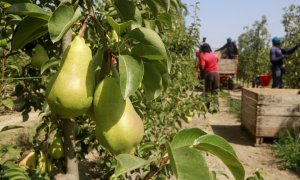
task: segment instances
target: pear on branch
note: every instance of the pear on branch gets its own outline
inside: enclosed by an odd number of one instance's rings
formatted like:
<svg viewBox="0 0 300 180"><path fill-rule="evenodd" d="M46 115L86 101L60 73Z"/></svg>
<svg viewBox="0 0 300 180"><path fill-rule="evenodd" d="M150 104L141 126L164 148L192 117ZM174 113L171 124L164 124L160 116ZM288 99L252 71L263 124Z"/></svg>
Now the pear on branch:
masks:
<svg viewBox="0 0 300 180"><path fill-rule="evenodd" d="M85 43L85 41L82 37L76 36L73 41L70 45L66 50L64 54L62 64L57 74L53 78L50 82L47 88L46 93L46 98L52 113L58 115L63 118L71 118L79 116L87 112L92 104L95 83L94 70L92 64L92 53L89 47Z"/></svg>
<svg viewBox="0 0 300 180"><path fill-rule="evenodd" d="M96 123L96 136L100 144L114 154L127 153L132 153L137 145L141 142L144 134L144 128L142 120L136 112L129 98L124 100L121 92L118 80L112 77L108 77L101 81L97 87L95 92L93 104L94 110L94 119Z"/></svg>
<svg viewBox="0 0 300 180"><path fill-rule="evenodd" d="M47 61L49 60L49 58L47 53L45 49L39 44L38 43L35 47L35 52L31 59L31 64L35 67L40 69L43 64Z"/></svg>

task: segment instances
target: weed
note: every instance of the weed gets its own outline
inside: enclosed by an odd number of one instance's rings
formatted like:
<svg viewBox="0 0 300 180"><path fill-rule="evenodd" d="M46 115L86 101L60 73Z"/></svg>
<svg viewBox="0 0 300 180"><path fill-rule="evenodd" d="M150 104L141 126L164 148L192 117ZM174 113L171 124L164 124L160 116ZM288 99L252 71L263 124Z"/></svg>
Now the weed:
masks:
<svg viewBox="0 0 300 180"><path fill-rule="evenodd" d="M226 99L229 106L229 113L232 113L237 115L240 116L241 112L241 100L231 98L230 95L224 92L222 92L221 96Z"/></svg>
<svg viewBox="0 0 300 180"><path fill-rule="evenodd" d="M273 150L276 156L280 158L280 161L283 166L283 167L288 168L295 171L299 173L300 171L300 133L295 131L285 131L279 135L279 139L277 140L273 146Z"/></svg>

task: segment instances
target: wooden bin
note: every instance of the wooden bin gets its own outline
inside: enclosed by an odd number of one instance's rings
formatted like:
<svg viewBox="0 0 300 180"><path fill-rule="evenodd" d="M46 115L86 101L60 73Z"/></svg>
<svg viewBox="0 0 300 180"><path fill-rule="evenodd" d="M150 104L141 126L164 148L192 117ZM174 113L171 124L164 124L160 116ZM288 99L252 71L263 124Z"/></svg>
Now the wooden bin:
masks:
<svg viewBox="0 0 300 180"><path fill-rule="evenodd" d="M254 136L255 140L255 145L261 144L264 137L277 137L280 131L284 129L300 129L300 89L280 89L258 88L244 88L242 91L242 105L241 122L243 127Z"/></svg>

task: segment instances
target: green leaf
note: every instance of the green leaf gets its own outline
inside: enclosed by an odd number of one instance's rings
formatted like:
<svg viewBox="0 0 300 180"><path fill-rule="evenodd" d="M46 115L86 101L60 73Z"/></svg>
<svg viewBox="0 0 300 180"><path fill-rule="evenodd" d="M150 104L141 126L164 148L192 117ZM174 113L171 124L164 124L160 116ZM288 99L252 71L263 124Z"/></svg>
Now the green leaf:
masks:
<svg viewBox="0 0 300 180"><path fill-rule="evenodd" d="M156 23L155 25L155 20L144 20L145 27L149 29L151 29L155 31L158 29Z"/></svg>
<svg viewBox="0 0 300 180"><path fill-rule="evenodd" d="M14 25L19 23L22 19L20 16L12 14L8 14L7 17L7 23L6 21L7 25L9 25L14 26Z"/></svg>
<svg viewBox="0 0 300 180"><path fill-rule="evenodd" d="M117 166L115 170L115 173L116 177L121 175L127 172L129 172L138 168L146 165L154 161L154 159L146 160L139 158L129 154L121 154L117 156L116 157L116 158L118 162Z"/></svg>
<svg viewBox="0 0 300 180"><path fill-rule="evenodd" d="M155 149L156 145L154 142L148 142L141 144L139 148L139 152L144 152L142 153L148 152Z"/></svg>
<svg viewBox="0 0 300 180"><path fill-rule="evenodd" d="M179 10L180 4L181 3L177 0L170 0L170 5L172 6L177 10Z"/></svg>
<svg viewBox="0 0 300 180"><path fill-rule="evenodd" d="M184 129L178 132L174 137L171 143L171 147L174 149L186 146L191 146L193 145L195 140L196 140L200 137L207 134L207 133L202 130L198 128L192 128L190 129Z"/></svg>
<svg viewBox="0 0 300 180"><path fill-rule="evenodd" d="M160 14L157 16L157 20L163 24L167 25L168 27L172 27L172 16L170 14L166 13L162 14Z"/></svg>
<svg viewBox="0 0 300 180"><path fill-rule="evenodd" d="M8 98L1 100L1 103L6 107L10 109L13 109L14 104L11 98Z"/></svg>
<svg viewBox="0 0 300 180"><path fill-rule="evenodd" d="M19 74L21 70L21 67L20 66L9 64L11 65L7 65L7 69L12 69L18 72Z"/></svg>
<svg viewBox="0 0 300 180"><path fill-rule="evenodd" d="M40 73L42 74L48 69L54 66L58 66L60 64L61 60L49 60L51 61L46 61L41 67L41 72Z"/></svg>
<svg viewBox="0 0 300 180"><path fill-rule="evenodd" d="M15 125L9 125L11 126L6 126L2 128L0 132L2 132L14 129L25 128L23 126Z"/></svg>
<svg viewBox="0 0 300 180"><path fill-rule="evenodd" d="M108 19L109 24L110 24L119 36L120 36L121 33L126 29L130 27L130 26L133 22L132 20L122 23L118 24L116 21L115 22L113 18L109 16Z"/></svg>
<svg viewBox="0 0 300 180"><path fill-rule="evenodd" d="M45 11L40 7L34 4L30 3L16 3L18 4L13 4L13 5L6 9L6 13L10 13L20 15L30 16L46 20L47 22L50 16L49 13Z"/></svg>
<svg viewBox="0 0 300 180"><path fill-rule="evenodd" d="M120 81L121 92L124 99L128 98L131 95L133 95L140 85L142 81L144 73L144 66L142 61L132 56L126 55L119 55L119 59Z"/></svg>
<svg viewBox="0 0 300 180"><path fill-rule="evenodd" d="M162 40L158 34L154 31L151 29L146 28L142 27L140 27L133 30L128 34L129 38L135 39L137 41L145 45L150 45L156 47L160 52L164 59L168 61L169 57L164 44Z"/></svg>
<svg viewBox="0 0 300 180"><path fill-rule="evenodd" d="M166 12L168 12L170 9L171 4L170 0L160 0L160 1Z"/></svg>
<svg viewBox="0 0 300 180"><path fill-rule="evenodd" d="M5 2L11 4L24 3L30 3L33 1L29 0L2 0L0 1Z"/></svg>
<svg viewBox="0 0 300 180"><path fill-rule="evenodd" d="M196 149L187 146L174 149L169 145L171 144L167 144L167 148L168 154L170 161L171 167L175 175L177 180L210 180L210 173L205 160L202 155L201 151L199 151Z"/></svg>
<svg viewBox="0 0 300 180"><path fill-rule="evenodd" d="M100 49L99 47L96 53L93 57L93 64L95 76L95 85L97 85L106 75L107 68L105 67L107 67L107 63L108 62L104 61L104 48L100 47Z"/></svg>
<svg viewBox="0 0 300 180"><path fill-rule="evenodd" d="M237 158L237 157L233 149L229 143L224 139L223 138L216 135L204 135L197 139L194 144L194 147L200 150L209 152L214 155L221 159L231 172L235 178L235 179L239 180L243 180L245 176L245 172L243 167L242 165Z"/></svg>
<svg viewBox="0 0 300 180"><path fill-rule="evenodd" d="M78 7L75 12L71 6L69 6L62 4L64 5L59 6L53 13L49 20L48 28L52 42L54 43L60 40L63 36L75 22L79 19L81 15L80 8Z"/></svg>
<svg viewBox="0 0 300 180"><path fill-rule="evenodd" d="M147 100L152 100L158 97L162 92L163 88L161 71L159 70L155 64L148 62L144 63L144 65L145 70L143 81L145 93L145 96Z"/></svg>
<svg viewBox="0 0 300 180"><path fill-rule="evenodd" d="M139 57L145 58L149 60L160 60L164 59L164 58L161 53L159 49L153 46L149 45L137 45L132 48L131 53L136 56L141 56Z"/></svg>
<svg viewBox="0 0 300 180"><path fill-rule="evenodd" d="M27 16L19 23L12 38L12 49L15 50L16 50L23 47L23 46L32 41L37 39L47 33L47 25L46 27L47 22L46 20L33 17Z"/></svg>
<svg viewBox="0 0 300 180"><path fill-rule="evenodd" d="M159 4L154 0L148 0L144 2L147 4L154 16L157 16L158 13L160 8Z"/></svg>
<svg viewBox="0 0 300 180"><path fill-rule="evenodd" d="M132 29L136 27L140 27L142 23L142 16L140 11L136 5L135 5L133 1L127 0L114 0L113 2L122 20L122 21L126 22L131 20L135 21L132 24Z"/></svg>

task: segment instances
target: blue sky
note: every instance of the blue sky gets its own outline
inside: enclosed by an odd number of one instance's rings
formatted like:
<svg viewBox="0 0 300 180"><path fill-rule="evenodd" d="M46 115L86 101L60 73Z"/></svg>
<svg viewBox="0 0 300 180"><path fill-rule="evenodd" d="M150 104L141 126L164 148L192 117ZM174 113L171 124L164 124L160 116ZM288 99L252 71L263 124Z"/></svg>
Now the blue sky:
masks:
<svg viewBox="0 0 300 180"><path fill-rule="evenodd" d="M237 39L240 34L244 32L243 28L247 26L251 27L255 21L260 20L264 14L267 18L268 25L267 27L271 36L284 36L284 29L282 23L282 17L284 13L283 8L287 7L292 4L300 5L300 0L182 0L182 2L189 5L191 4L195 4L197 1L200 2L200 11L198 15L201 20L201 27L200 31L201 37L207 37L207 41L211 46L213 48L217 48L222 46L226 42L226 38L230 37L235 40ZM192 12L192 7L188 6L190 14L186 18L187 24L190 24L192 20L189 16L191 16Z"/></svg>

